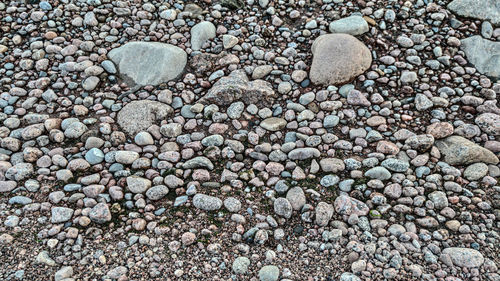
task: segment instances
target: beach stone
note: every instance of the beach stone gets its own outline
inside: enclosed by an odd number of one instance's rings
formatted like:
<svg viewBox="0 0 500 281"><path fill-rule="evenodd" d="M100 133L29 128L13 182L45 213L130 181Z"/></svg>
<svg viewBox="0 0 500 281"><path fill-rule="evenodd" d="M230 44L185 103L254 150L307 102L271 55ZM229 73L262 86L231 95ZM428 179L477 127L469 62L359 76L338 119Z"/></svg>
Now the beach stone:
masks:
<svg viewBox="0 0 500 281"><path fill-rule="evenodd" d="M291 203L285 198L277 198L274 202L274 210L277 215L284 217L288 219L291 218L292 213L293 209Z"/></svg>
<svg viewBox="0 0 500 281"><path fill-rule="evenodd" d="M337 20L330 23L329 27L330 33L343 33L353 35L359 35L369 31L368 23L362 16L353 15L348 17Z"/></svg>
<svg viewBox="0 0 500 281"><path fill-rule="evenodd" d="M60 223L68 221L72 218L74 210L70 208L64 207L53 207L51 211L51 222L54 223Z"/></svg>
<svg viewBox="0 0 500 281"><path fill-rule="evenodd" d="M151 125L156 124L158 121L163 120L173 113L173 109L168 105L157 101L142 100L138 101L133 101L124 106L119 112L117 116L117 123L128 134L133 136L142 131L146 131Z"/></svg>
<svg viewBox="0 0 500 281"><path fill-rule="evenodd" d="M457 15L465 17L475 18L483 20L487 20L496 25L500 25L500 3L496 0L455 0L448 4L447 8Z"/></svg>
<svg viewBox="0 0 500 281"><path fill-rule="evenodd" d="M368 206L364 203L347 195L340 195L335 199L334 204L335 211L339 214L349 216L353 214L360 216L365 216L367 215L369 210Z"/></svg>
<svg viewBox="0 0 500 281"><path fill-rule="evenodd" d="M98 204L94 206L91 210L89 214L89 218L93 221L97 223L102 224L111 221L112 217L111 213L107 204L105 203L98 203Z"/></svg>
<svg viewBox="0 0 500 281"><path fill-rule="evenodd" d="M482 254L478 251L473 249L467 248L452 247L450 248L445 248L442 252L442 254L449 255L453 264L459 267L465 267L469 268L476 267L480 267L484 262L484 258Z"/></svg>
<svg viewBox="0 0 500 281"><path fill-rule="evenodd" d="M191 28L191 49L196 50L200 50L203 44L210 39L215 38L216 34L216 29L214 25L210 22L206 21L202 21Z"/></svg>
<svg viewBox="0 0 500 281"><path fill-rule="evenodd" d="M475 122L481 129L481 130L489 135L498 136L500 136L500 115L492 113L484 113L475 118Z"/></svg>
<svg viewBox="0 0 500 281"><path fill-rule="evenodd" d="M286 127L287 122L285 119L276 117L271 117L263 120L259 125L263 128L269 131L277 131L281 130Z"/></svg>
<svg viewBox="0 0 500 281"><path fill-rule="evenodd" d="M225 76L219 79L210 89L207 93L200 101L202 103L213 103L220 105L228 106L234 102L241 101L248 105L253 104L257 105L270 106L276 97L276 95L270 83L266 81L258 79L250 82L245 72L241 70L235 70L228 75L230 76Z"/></svg>
<svg viewBox="0 0 500 281"><path fill-rule="evenodd" d="M216 197L211 196L203 194L196 194L193 198L193 204L196 208L201 209L207 211L213 211L217 210L221 208L223 203L222 200Z"/></svg>
<svg viewBox="0 0 500 281"><path fill-rule="evenodd" d="M259 280L262 281L277 281L279 277L280 271L278 267L273 265L266 265L259 270Z"/></svg>
<svg viewBox="0 0 500 281"><path fill-rule="evenodd" d="M327 226L334 213L334 208L332 204L329 204L325 202L319 202L315 210L315 223L320 226Z"/></svg>
<svg viewBox="0 0 500 281"><path fill-rule="evenodd" d="M463 173L465 178L471 181L475 181L480 179L487 175L488 171L488 167L486 164L482 163L475 163L468 166Z"/></svg>
<svg viewBox="0 0 500 281"><path fill-rule="evenodd" d="M309 75L310 79L314 84L329 85L336 85L346 83L350 81L367 70L370 67L372 60L371 52L363 43L351 35L345 34L326 34L318 37L314 42L311 49L313 54L313 59Z"/></svg>
<svg viewBox="0 0 500 281"><path fill-rule="evenodd" d="M133 193L143 193L147 191L151 186L151 181L148 179L136 176L131 176L126 178L127 186L128 190Z"/></svg>
<svg viewBox="0 0 500 281"><path fill-rule="evenodd" d="M156 42L130 42L109 52L108 56L117 67L121 77L126 83L132 86L137 85L141 86L152 85L158 85L172 80L178 77L184 70L187 60L187 55L181 48L168 44Z"/></svg>
<svg viewBox="0 0 500 281"><path fill-rule="evenodd" d="M245 274L248 272L248 268L250 264L250 260L246 257L239 257L235 259L232 265L232 269L235 274Z"/></svg>
<svg viewBox="0 0 500 281"><path fill-rule="evenodd" d="M464 51L469 62L481 73L493 78L498 79L500 78L500 42L496 42L488 40L483 38L479 35L475 35L461 40L461 44L460 48ZM496 17L499 22L500 14ZM481 9L484 11L491 10L489 9ZM494 5L500 6L498 2Z"/></svg>
<svg viewBox="0 0 500 281"><path fill-rule="evenodd" d="M446 138L435 142L435 146L436 146L443 157L445 162L451 165L465 165L479 162L483 162L489 164L497 164L499 160L496 155L492 152L460 136L450 136Z"/></svg>

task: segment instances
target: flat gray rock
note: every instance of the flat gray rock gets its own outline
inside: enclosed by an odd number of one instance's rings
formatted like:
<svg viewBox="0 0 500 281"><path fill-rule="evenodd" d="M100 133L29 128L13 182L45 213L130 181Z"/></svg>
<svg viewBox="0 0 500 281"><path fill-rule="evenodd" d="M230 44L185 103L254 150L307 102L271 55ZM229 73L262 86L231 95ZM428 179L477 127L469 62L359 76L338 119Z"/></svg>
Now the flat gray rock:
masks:
<svg viewBox="0 0 500 281"><path fill-rule="evenodd" d="M125 132L133 136L139 132L144 131L152 125L158 123L169 115L173 113L173 109L168 105L160 102L147 100L142 100L140 101L133 101L124 106L117 115L117 122Z"/></svg>
<svg viewBox="0 0 500 281"><path fill-rule="evenodd" d="M210 39L215 38L216 34L216 29L214 25L210 22L206 21L204 21L195 25L191 30L191 49L194 50L200 50L202 46L206 41Z"/></svg>
<svg viewBox="0 0 500 281"><path fill-rule="evenodd" d="M343 33L353 35L359 35L364 33L369 30L368 23L360 16L354 15L342 19L336 20L330 23L329 28L330 32L335 33Z"/></svg>
<svg viewBox="0 0 500 281"><path fill-rule="evenodd" d="M498 79L500 78L500 42L496 42L485 39L478 35L461 40L461 48L465 53L468 60L479 72L487 76Z"/></svg>
<svg viewBox="0 0 500 281"><path fill-rule="evenodd" d="M157 85L177 78L183 71L187 62L187 55L181 48L168 44L156 42L131 42L112 50L108 53L108 57L117 65L120 76L126 83L132 86L137 85L141 86L150 85Z"/></svg>
<svg viewBox="0 0 500 281"><path fill-rule="evenodd" d="M460 16L480 19L483 20L489 20L492 24L496 25L500 25L500 1L496 0L454 0L446 7L454 13Z"/></svg>
<svg viewBox="0 0 500 281"><path fill-rule="evenodd" d="M443 250L443 254L449 255L454 265L461 267L468 267L468 268L481 266L484 262L484 258L482 254L478 251L473 249L468 248L450 247L452 248L447 248Z"/></svg>
<svg viewBox="0 0 500 281"><path fill-rule="evenodd" d="M496 164L500 161L495 154L489 150L482 147L462 137L458 136L451 136L444 139L436 141L435 144L438 149L444 158L445 162L451 165L463 165L475 163L480 162L491 164Z"/></svg>

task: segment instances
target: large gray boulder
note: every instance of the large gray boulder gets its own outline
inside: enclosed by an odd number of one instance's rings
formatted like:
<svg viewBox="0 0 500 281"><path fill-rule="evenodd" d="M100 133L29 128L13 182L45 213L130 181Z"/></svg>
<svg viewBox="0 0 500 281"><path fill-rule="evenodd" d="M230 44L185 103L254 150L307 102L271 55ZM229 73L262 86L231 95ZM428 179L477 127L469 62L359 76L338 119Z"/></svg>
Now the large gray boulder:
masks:
<svg viewBox="0 0 500 281"><path fill-rule="evenodd" d="M460 16L480 19L489 21L495 25L500 25L500 1L496 0L454 0L446 7L454 13Z"/></svg>
<svg viewBox="0 0 500 281"><path fill-rule="evenodd" d="M461 48L465 53L468 60L479 72L490 77L498 79L500 78L500 42L496 42L484 39L479 35L477 35L461 40Z"/></svg>
<svg viewBox="0 0 500 281"><path fill-rule="evenodd" d="M458 136L451 136L444 139L435 141L435 145L438 149L444 158L445 162L451 165L465 165L480 162L491 164L496 164L500 161L495 154L489 150L482 147L462 137Z"/></svg>
<svg viewBox="0 0 500 281"><path fill-rule="evenodd" d="M157 101L145 100L141 100L139 101L133 101L124 106L117 115L117 122L125 132L133 136L142 131L144 131L153 124L159 124L159 121L166 119L169 115L173 113L173 109L168 105Z"/></svg>
<svg viewBox="0 0 500 281"><path fill-rule="evenodd" d="M357 76L363 73L370 67L372 60L371 52L363 43L351 35L347 34L326 34L318 37L314 42L312 46L313 59L309 76L311 80L314 84L329 85L337 85L346 83L352 80Z"/></svg>
<svg viewBox="0 0 500 281"><path fill-rule="evenodd" d="M134 86L157 85L177 78L183 71L187 62L187 55L181 48L168 44L156 42L131 42L112 50L108 53L108 57L117 65L120 76L127 84Z"/></svg>

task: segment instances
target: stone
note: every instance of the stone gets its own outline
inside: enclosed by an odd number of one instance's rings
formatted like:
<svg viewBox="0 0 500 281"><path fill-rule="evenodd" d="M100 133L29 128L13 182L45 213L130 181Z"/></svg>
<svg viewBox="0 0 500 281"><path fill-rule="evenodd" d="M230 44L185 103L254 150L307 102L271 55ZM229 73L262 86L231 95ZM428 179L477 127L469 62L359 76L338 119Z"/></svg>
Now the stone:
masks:
<svg viewBox="0 0 500 281"><path fill-rule="evenodd" d="M126 178L127 186L128 190L133 193L143 193L147 191L151 186L151 181L148 179L136 176L131 176Z"/></svg>
<svg viewBox="0 0 500 281"><path fill-rule="evenodd" d="M134 138L134 140L136 144L141 146L150 145L154 144L154 140L150 133L146 132L139 132Z"/></svg>
<svg viewBox="0 0 500 281"><path fill-rule="evenodd" d="M456 14L460 16L473 18L490 21L493 25L500 25L500 3L496 0L455 0L448 4L447 8Z"/></svg>
<svg viewBox="0 0 500 281"><path fill-rule="evenodd" d="M291 150L288 154L288 158L291 160L303 160L311 158L316 158L320 156L320 153L318 149L314 148L298 148Z"/></svg>
<svg viewBox="0 0 500 281"><path fill-rule="evenodd" d="M104 160L104 153L98 148L91 148L85 155L85 160L91 164L92 165L94 165L100 163Z"/></svg>
<svg viewBox="0 0 500 281"><path fill-rule="evenodd" d="M293 209L294 210L299 211L305 205L306 201L306 197L302 188L298 187L294 187L290 189L289 189L287 193L286 198L290 203Z"/></svg>
<svg viewBox="0 0 500 281"><path fill-rule="evenodd" d="M223 45L224 49L229 49L233 47L238 43L239 39L236 37L232 35L230 35L226 34L222 36Z"/></svg>
<svg viewBox="0 0 500 281"><path fill-rule="evenodd" d="M122 276L126 275L128 271L127 267L123 266L118 266L108 271L107 274L108 277L114 279L118 279Z"/></svg>
<svg viewBox="0 0 500 281"><path fill-rule="evenodd" d="M258 276L259 274L259 280L262 281L277 281L279 277L280 271L278 267L273 265L266 265L268 266L263 266L259 271Z"/></svg>
<svg viewBox="0 0 500 281"><path fill-rule="evenodd" d="M391 173L385 168L380 166L369 169L370 170L366 171L364 175L370 178L375 179L383 180L387 180L391 178Z"/></svg>
<svg viewBox="0 0 500 281"><path fill-rule="evenodd" d="M41 264L45 264L49 266L56 266L56 262L51 258L50 257L48 252L46 251L42 251L37 255L36 259L36 263Z"/></svg>
<svg viewBox="0 0 500 281"><path fill-rule="evenodd" d="M117 116L117 123L128 134L133 136L142 131L146 131L150 126L166 118L173 113L173 109L168 105L157 101L142 100L138 101L133 101L124 106L119 112Z"/></svg>
<svg viewBox="0 0 500 281"><path fill-rule="evenodd" d="M337 20L330 23L329 27L330 33L343 33L353 35L359 35L369 31L368 23L362 16L353 15L348 17Z"/></svg>
<svg viewBox="0 0 500 281"><path fill-rule="evenodd" d="M341 159L335 158L324 158L320 160L319 165L320 163L321 168L324 172L328 172L335 173L343 171L345 169L345 165L343 161Z"/></svg>
<svg viewBox="0 0 500 281"><path fill-rule="evenodd" d="M111 221L112 217L111 213L107 204L105 203L97 203L91 210L89 214L89 218L93 221L97 223L102 224Z"/></svg>
<svg viewBox="0 0 500 281"><path fill-rule="evenodd" d="M70 266L65 266L56 272L54 277L55 281L61 281L67 278L69 278L73 276L73 268Z"/></svg>
<svg viewBox="0 0 500 281"><path fill-rule="evenodd" d="M207 93L200 101L202 103L214 103L218 105L222 105L227 106L236 101L241 101L248 105L253 104L257 105L270 106L276 97L276 95L270 83L266 81L258 79L250 82L246 74L243 70L235 70L228 75L230 76L225 76L219 79L210 89Z"/></svg>
<svg viewBox="0 0 500 281"><path fill-rule="evenodd" d="M51 222L54 223L60 223L68 221L72 218L74 210L70 208L64 207L53 207L51 211Z"/></svg>
<svg viewBox="0 0 500 281"><path fill-rule="evenodd" d="M210 170L211 170L215 167L214 166L211 161L207 158L203 156L199 156L185 162L182 166L185 169L202 168L206 168Z"/></svg>
<svg viewBox="0 0 500 281"><path fill-rule="evenodd" d="M460 136L450 136L446 138L435 142L435 146L436 146L443 157L445 162L451 165L465 165L479 162L483 162L487 164L497 164L499 160L496 155L492 152Z"/></svg>
<svg viewBox="0 0 500 281"><path fill-rule="evenodd" d="M486 164L482 163L476 163L469 165L465 170L463 174L465 178L471 181L475 181L479 180L488 174L488 167Z"/></svg>
<svg viewBox="0 0 500 281"><path fill-rule="evenodd" d="M128 164L126 165L132 164L135 160L139 159L139 155L138 153L134 151L130 151L120 150L121 151L116 151L115 156L115 161L122 164Z"/></svg>
<svg viewBox="0 0 500 281"><path fill-rule="evenodd" d="M467 248L452 247L450 248L445 248L442 252L442 254L449 255L453 264L459 267L468 267L466 268L480 267L484 262L484 258L482 254L478 251L473 249Z"/></svg>
<svg viewBox="0 0 500 281"><path fill-rule="evenodd" d="M340 195L335 199L334 204L335 211L339 214L349 216L353 214L359 216L365 216L368 214L369 210L368 206L364 203L347 195Z"/></svg>
<svg viewBox="0 0 500 281"><path fill-rule="evenodd" d="M464 51L467 58L470 63L481 73L485 75L496 79L500 79L500 42L496 42L488 40L483 38L479 35L475 35L461 40L461 44L460 48ZM500 6L498 2L492 5ZM486 11L491 9L484 9L483 7L482 11ZM500 15L496 19L500 22L498 19Z"/></svg>
<svg viewBox="0 0 500 281"><path fill-rule="evenodd" d="M453 125L447 122L435 122L428 126L426 130L426 133L431 135L436 139L440 139L444 138L453 134L454 130Z"/></svg>
<svg viewBox="0 0 500 281"><path fill-rule="evenodd" d="M402 173L407 171L409 169L410 165L410 163L406 161L394 158L389 158L382 161L381 165L387 169L394 172L398 172Z"/></svg>
<svg viewBox="0 0 500 281"><path fill-rule="evenodd" d="M210 39L215 38L216 34L216 29L214 25L210 22L206 21L202 21L191 28L191 49L197 51L195 50L200 50L203 44Z"/></svg>
<svg viewBox="0 0 500 281"><path fill-rule="evenodd" d="M250 260L246 257L239 257L235 259L232 265L232 269L235 274L245 274L248 272L248 268L250 264Z"/></svg>
<svg viewBox="0 0 500 281"><path fill-rule="evenodd" d="M108 56L118 68L120 76L125 82L131 86L135 86L158 85L175 79L183 72L187 62L187 55L181 48L168 44L156 42L130 42L109 52Z"/></svg>
<svg viewBox="0 0 500 281"><path fill-rule="evenodd" d="M334 206L325 202L319 202L315 210L315 223L320 226L327 226L334 213Z"/></svg>
<svg viewBox="0 0 500 281"><path fill-rule="evenodd" d="M293 209L291 203L285 198L280 198L282 197L278 198L274 201L274 210L277 215L284 217L288 219L291 218Z"/></svg>
<svg viewBox="0 0 500 281"><path fill-rule="evenodd" d="M277 131L281 130L286 127L287 122L285 119L276 117L271 117L263 120L259 125L263 128L269 131Z"/></svg>
<svg viewBox="0 0 500 281"><path fill-rule="evenodd" d="M500 115L492 113L484 113L475 118L475 123L479 126L481 130L489 135L498 136L500 136ZM500 57L500 52L499 55Z"/></svg>
<svg viewBox="0 0 500 281"><path fill-rule="evenodd" d="M371 52L363 43L351 35L345 34L326 34L318 37L312 45L313 59L309 75L311 80L314 84L329 85L337 85L349 82L359 75L366 71L370 67L372 60Z"/></svg>
<svg viewBox="0 0 500 281"><path fill-rule="evenodd" d="M230 212L231 212L235 213L240 211L241 209L241 203L237 198L233 197L229 197L225 199L223 203L225 208Z"/></svg>
<svg viewBox="0 0 500 281"><path fill-rule="evenodd" d="M222 200L216 197L211 196L203 194L196 194L193 198L193 204L196 208L201 209L207 211L213 211L217 210L221 208L223 203Z"/></svg>
<svg viewBox="0 0 500 281"><path fill-rule="evenodd" d="M149 199L154 201L159 200L167 195L169 191L168 187L164 185L159 185L149 188L146 192L146 197Z"/></svg>

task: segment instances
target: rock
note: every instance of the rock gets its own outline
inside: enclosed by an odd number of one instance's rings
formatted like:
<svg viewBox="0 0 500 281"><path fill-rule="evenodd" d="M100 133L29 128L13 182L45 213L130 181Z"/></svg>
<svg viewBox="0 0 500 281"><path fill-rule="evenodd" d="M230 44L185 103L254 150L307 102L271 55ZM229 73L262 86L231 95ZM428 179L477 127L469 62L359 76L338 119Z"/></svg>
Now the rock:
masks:
<svg viewBox="0 0 500 281"><path fill-rule="evenodd" d="M273 265L269 265L262 267L259 271L259 280L262 281L277 281L279 277L280 271L278 267Z"/></svg>
<svg viewBox="0 0 500 281"><path fill-rule="evenodd" d="M484 262L483 255L479 251L472 249L466 248L453 247L449 248L445 248L442 252L442 254L449 255L453 264L459 267L465 267L469 268L476 267L480 267Z"/></svg>
<svg viewBox="0 0 500 281"><path fill-rule="evenodd" d="M134 138L134 140L136 144L141 146L150 145L154 144L154 140L150 133L146 132L139 132Z"/></svg>
<svg viewBox="0 0 500 281"><path fill-rule="evenodd" d="M340 195L335 199L334 204L335 211L340 214L349 216L353 214L360 216L365 216L368 214L369 210L368 206L364 203L358 200L346 195Z"/></svg>
<svg viewBox="0 0 500 281"><path fill-rule="evenodd" d="M483 20L487 20L496 25L500 25L500 3L496 0L455 0L448 4L447 8L457 15L465 17L475 18Z"/></svg>
<svg viewBox="0 0 500 281"><path fill-rule="evenodd" d="M388 158L381 163L381 165L389 170L394 172L398 172L402 173L407 171L409 169L410 165L411 164L406 161L394 158Z"/></svg>
<svg viewBox="0 0 500 281"><path fill-rule="evenodd" d="M288 154L288 158L291 160L303 160L311 158L316 158L320 156L320 153L318 149L314 148L298 148L291 150Z"/></svg>
<svg viewBox="0 0 500 281"><path fill-rule="evenodd" d="M100 163L104 160L104 153L98 148L91 148L85 155L85 159L92 165L94 165Z"/></svg>
<svg viewBox="0 0 500 281"><path fill-rule="evenodd" d="M297 211L301 210L301 208L305 205L306 201L306 197L302 188L298 187L294 187L290 189L289 189L287 193L286 198L290 203L293 209Z"/></svg>
<svg viewBox="0 0 500 281"><path fill-rule="evenodd" d="M434 191L428 195L429 199L434 203L434 207L439 210L444 208L447 207L448 207L448 200L446 195L447 194L441 191Z"/></svg>
<svg viewBox="0 0 500 281"><path fill-rule="evenodd" d="M154 201L159 200L167 195L169 191L168 187L164 185L159 185L149 188L146 192L146 197L149 199Z"/></svg>
<svg viewBox="0 0 500 281"><path fill-rule="evenodd" d="M54 223L60 223L68 221L72 218L74 210L70 208L64 207L53 207L51 211L51 222Z"/></svg>
<svg viewBox="0 0 500 281"><path fill-rule="evenodd" d="M284 217L288 219L291 218L292 213L293 209L291 203L285 198L277 198L274 202L274 210L277 215Z"/></svg>
<svg viewBox="0 0 500 281"><path fill-rule="evenodd" d="M183 71L187 62L187 55L181 48L168 44L156 42L129 42L122 46L112 50L108 53L108 57L117 65L121 78L128 84L132 86L137 85L141 86L152 85L158 85L172 80L178 77Z"/></svg>
<svg viewBox="0 0 500 281"><path fill-rule="evenodd" d="M361 16L353 15L348 17L333 21L329 24L329 29L331 33L343 33L353 35L359 35L369 31L368 23Z"/></svg>
<svg viewBox="0 0 500 281"><path fill-rule="evenodd" d="M115 156L115 161L119 163L128 165L133 163L135 160L139 159L139 155L137 152L133 151L129 151L119 150L121 151L116 151Z"/></svg>
<svg viewBox="0 0 500 281"><path fill-rule="evenodd" d="M339 281L361 281L361 279L359 277L352 273L348 272L344 272L340 277Z"/></svg>
<svg viewBox="0 0 500 281"><path fill-rule="evenodd" d="M334 209L334 207L330 204L323 202L319 202L315 210L315 223L320 226L327 226L329 222L333 215Z"/></svg>
<svg viewBox="0 0 500 281"><path fill-rule="evenodd" d="M211 196L203 194L196 194L193 198L193 204L196 208L201 209L207 211L213 211L217 210L221 208L223 203L222 200L216 197Z"/></svg>
<svg viewBox="0 0 500 281"><path fill-rule="evenodd" d="M320 163L321 168L324 172L328 172L335 173L343 171L345 169L345 165L343 161L341 159L335 158L323 158L325 159L321 159L319 165Z"/></svg>
<svg viewBox="0 0 500 281"><path fill-rule="evenodd" d="M465 178L471 181L475 181L479 180L488 174L488 167L486 164L482 163L475 163L470 165L465 169L465 170L463 174Z"/></svg>
<svg viewBox="0 0 500 281"><path fill-rule="evenodd" d="M160 131L162 135L168 138L174 138L178 136L182 133L182 125L177 123L171 123L161 126Z"/></svg>
<svg viewBox="0 0 500 281"><path fill-rule="evenodd" d="M421 94L417 94L415 98L416 109L419 111L423 111L433 107L433 102L425 95Z"/></svg>
<svg viewBox="0 0 500 281"><path fill-rule="evenodd" d="M151 181L148 179L143 178L136 176L129 176L131 177L127 177L126 182L127 180L127 187L130 192L135 193L143 193L147 191L151 186Z"/></svg>
<svg viewBox="0 0 500 281"><path fill-rule="evenodd" d="M416 150L420 152L424 152L430 149L434 143L434 141L435 141L433 136L428 134L424 134L420 135L415 135L411 136L406 139L405 144L409 145L411 148Z"/></svg>
<svg viewBox="0 0 500 281"><path fill-rule="evenodd" d="M206 21L202 21L191 28L191 49L197 51L195 50L200 50L203 44L210 39L215 38L216 34L216 29L214 25L210 22Z"/></svg>
<svg viewBox="0 0 500 281"><path fill-rule="evenodd" d="M437 122L433 123L427 127L426 133L431 135L436 139L440 139L444 138L453 134L454 130L453 125L447 122Z"/></svg>
<svg viewBox="0 0 500 281"><path fill-rule="evenodd" d="M481 129L481 130L489 135L498 136L500 136L500 115L499 115L492 113L484 113L475 118L475 122ZM500 46L499 49L500 50Z"/></svg>
<svg viewBox="0 0 500 281"><path fill-rule="evenodd" d="M467 58L470 63L481 73L493 78L498 79L500 78L500 42L496 42L485 39L483 39L480 35L477 35L461 40L461 44L460 48L464 51ZM500 23L500 15L496 17ZM491 9L481 9L482 11L486 11ZM500 6L497 1L497 4L491 4L494 5Z"/></svg>
<svg viewBox="0 0 500 281"><path fill-rule="evenodd" d="M222 36L223 44L224 49L229 49L235 46L238 42L239 41L238 38L232 35L228 35L226 34Z"/></svg>
<svg viewBox="0 0 500 281"><path fill-rule="evenodd" d="M235 259L232 265L232 269L235 274L245 274L248 272L248 268L250 264L250 260L246 257L239 257Z"/></svg>
<svg viewBox="0 0 500 281"><path fill-rule="evenodd" d="M250 81L244 71L240 70L235 70L228 76L220 78L210 89L207 93L200 101L202 103L214 103L218 105L225 105L227 106L236 101L243 101L246 105L253 104L267 106L271 105L274 100L276 95L270 83L260 79L256 80Z"/></svg>
<svg viewBox="0 0 500 281"><path fill-rule="evenodd" d="M215 167L214 166L211 161L207 158L202 156L198 156L185 162L182 166L185 169L202 168L206 168L210 170L211 170Z"/></svg>
<svg viewBox="0 0 500 281"><path fill-rule="evenodd" d="M285 119L281 118L273 117L269 117L271 118L267 118L260 123L259 125L263 128L269 131L277 131L281 130L286 127L287 122Z"/></svg>
<svg viewBox="0 0 500 281"><path fill-rule="evenodd" d="M382 180L387 180L391 178L391 173L385 168L380 166L369 169L370 170L366 171L364 175L373 179L378 179L384 181Z"/></svg>
<svg viewBox="0 0 500 281"><path fill-rule="evenodd" d="M69 278L73 276L73 268L70 266L65 266L63 267L55 273L55 281L61 281L67 278Z"/></svg>
<svg viewBox="0 0 500 281"><path fill-rule="evenodd" d="M55 266L56 264L56 262L51 258L50 257L47 251L42 251L37 255L36 260L36 262L39 264L45 264L49 266Z"/></svg>
<svg viewBox="0 0 500 281"><path fill-rule="evenodd" d="M97 203L91 210L89 214L89 218L93 221L97 223L102 224L111 221L112 217L111 213L107 204L105 203Z"/></svg>
<svg viewBox="0 0 500 281"><path fill-rule="evenodd" d="M328 34L319 36L314 42L312 46L313 59L309 76L311 80L314 84L331 85L336 85L346 83L350 81L367 70L370 66L372 61L372 57L369 49L360 41L351 35L345 34Z"/></svg>
<svg viewBox="0 0 500 281"><path fill-rule="evenodd" d="M127 267L123 266L118 266L114 268L107 272L107 276L110 278L114 279L118 279L122 276L126 275L128 271Z"/></svg>
<svg viewBox="0 0 500 281"><path fill-rule="evenodd" d="M163 120L173 113L173 109L168 105L160 102L147 100L141 100L139 101L133 101L124 106L119 112L117 116L117 123L128 134L133 136L140 132L148 129L151 125L156 124L158 121Z"/></svg>
<svg viewBox="0 0 500 281"><path fill-rule="evenodd" d="M462 137L458 136L450 136L442 140L438 140L434 143L443 157L444 155L444 161L451 165L465 165L479 162L483 162L489 164L496 164L500 161L494 153Z"/></svg>
<svg viewBox="0 0 500 281"><path fill-rule="evenodd" d="M241 209L241 203L237 198L233 197L229 197L225 199L223 203L225 208L230 212L235 213L240 211Z"/></svg>

